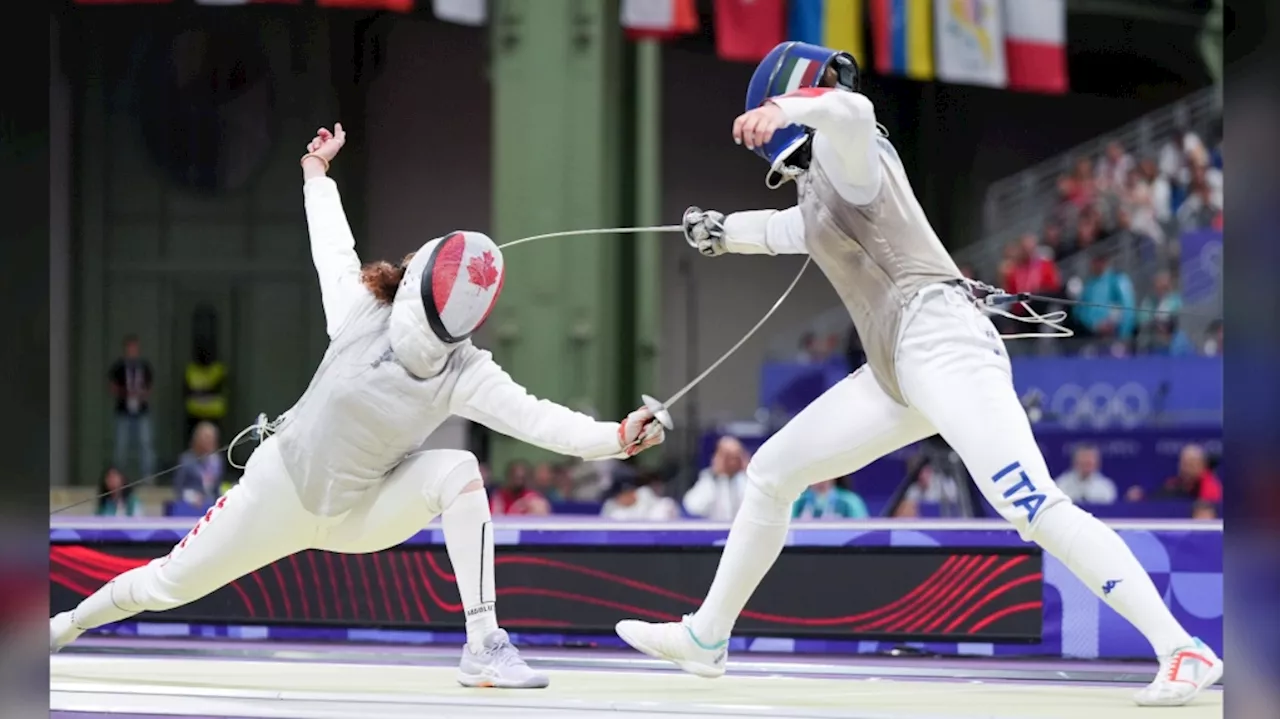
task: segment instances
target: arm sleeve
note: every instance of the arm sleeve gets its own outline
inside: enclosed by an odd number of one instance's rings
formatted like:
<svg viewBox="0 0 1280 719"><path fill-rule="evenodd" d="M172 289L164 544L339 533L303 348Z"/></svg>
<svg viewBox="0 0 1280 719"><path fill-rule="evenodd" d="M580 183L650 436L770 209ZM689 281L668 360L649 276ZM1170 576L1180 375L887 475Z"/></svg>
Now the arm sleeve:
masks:
<svg viewBox="0 0 1280 719"><path fill-rule="evenodd" d="M780 108L789 121L809 127L816 131L813 150L845 198L859 205L867 204L878 195L882 179L876 140L877 130L874 106L866 96L859 93L829 88L806 88L770 100Z"/></svg>
<svg viewBox="0 0 1280 719"><path fill-rule="evenodd" d="M343 209L336 183L329 177L317 177L304 182L304 197L312 257L319 279L328 335L332 340L357 300L366 292L360 281L360 261L355 251L355 241Z"/></svg>
<svg viewBox="0 0 1280 719"><path fill-rule="evenodd" d="M714 499L715 487L713 478L708 470L703 470L694 485L687 491L682 500L683 507L689 514L699 517L705 517L709 512Z"/></svg>
<svg viewBox="0 0 1280 719"><path fill-rule="evenodd" d="M794 206L785 210L761 210L738 212L727 215L725 219L725 247L728 252L739 254L806 254L803 219L799 207Z"/></svg>
<svg viewBox="0 0 1280 719"><path fill-rule="evenodd" d="M468 344L454 351L467 353L458 383L451 400L452 413L524 442L561 454L590 460L623 456L618 435L619 424L615 422L602 422L553 402L532 396L493 360L490 353Z"/></svg>

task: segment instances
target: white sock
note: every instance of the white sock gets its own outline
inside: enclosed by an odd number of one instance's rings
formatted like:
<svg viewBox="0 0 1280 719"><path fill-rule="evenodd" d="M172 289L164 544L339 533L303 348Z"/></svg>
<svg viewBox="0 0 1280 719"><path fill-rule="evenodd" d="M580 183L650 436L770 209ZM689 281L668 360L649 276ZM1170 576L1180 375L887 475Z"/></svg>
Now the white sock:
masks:
<svg viewBox="0 0 1280 719"><path fill-rule="evenodd" d="M1035 539L1044 549L1057 558L1100 598L1139 630L1148 640L1159 657L1168 656L1178 649L1192 645L1192 638L1173 616L1147 573L1118 534L1104 523L1073 504L1062 503L1047 509L1035 531Z"/></svg>
<svg viewBox="0 0 1280 719"><path fill-rule="evenodd" d="M448 555L454 572L465 614L467 641L473 652L479 652L483 647L483 640L498 627L495 604L496 598L494 575L494 549L491 516L487 496L482 489L462 492L443 513L442 521Z"/></svg>
<svg viewBox="0 0 1280 719"><path fill-rule="evenodd" d="M733 522L714 580L706 598L691 620L691 627L697 640L704 645L711 645L728 639L736 621L750 597L776 560L784 546L790 522L792 503L770 497L749 480L743 502Z"/></svg>

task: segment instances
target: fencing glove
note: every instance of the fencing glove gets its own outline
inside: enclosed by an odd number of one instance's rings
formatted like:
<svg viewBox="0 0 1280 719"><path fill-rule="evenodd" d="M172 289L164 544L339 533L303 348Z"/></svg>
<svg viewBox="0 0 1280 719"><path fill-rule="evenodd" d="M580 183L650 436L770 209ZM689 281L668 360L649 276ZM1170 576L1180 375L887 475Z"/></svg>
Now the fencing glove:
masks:
<svg viewBox="0 0 1280 719"><path fill-rule="evenodd" d="M724 254L726 250L724 239L724 226L725 214L712 210L705 211L695 206L691 206L685 211L682 221L683 233L688 244L696 249L704 256L712 257Z"/></svg>

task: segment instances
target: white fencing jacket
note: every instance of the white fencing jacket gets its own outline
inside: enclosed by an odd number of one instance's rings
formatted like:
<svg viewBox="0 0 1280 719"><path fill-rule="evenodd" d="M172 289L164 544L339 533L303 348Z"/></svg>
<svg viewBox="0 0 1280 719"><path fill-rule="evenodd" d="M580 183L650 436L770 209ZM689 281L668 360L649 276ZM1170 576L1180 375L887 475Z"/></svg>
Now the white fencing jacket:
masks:
<svg viewBox="0 0 1280 719"><path fill-rule="evenodd" d="M591 459L620 456L619 423L602 422L549 401L533 397L494 362L489 352L476 348L469 340L449 346L437 340L428 326L409 327L399 312L393 327L391 306L379 304L360 281L360 262L335 182L327 177L307 180L304 191L313 260L318 273L330 344L306 392L288 413L275 438L304 507L320 516L334 516L351 509L365 492L381 484L388 473L427 439L450 415L458 415L515 438L557 453Z"/></svg>

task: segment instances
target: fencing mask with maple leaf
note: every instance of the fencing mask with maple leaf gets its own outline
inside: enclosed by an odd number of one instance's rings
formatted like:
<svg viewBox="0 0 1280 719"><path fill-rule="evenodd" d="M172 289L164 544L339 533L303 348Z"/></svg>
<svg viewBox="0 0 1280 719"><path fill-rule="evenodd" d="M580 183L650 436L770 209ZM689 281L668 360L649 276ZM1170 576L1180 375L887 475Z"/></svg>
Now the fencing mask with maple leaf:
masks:
<svg viewBox="0 0 1280 719"><path fill-rule="evenodd" d="M394 299L390 323L391 342L398 359L417 375L438 371L440 359L447 356L450 347L466 340L482 325L492 311L503 286L505 267L501 252L491 238L479 232L458 231L426 243L414 256L408 266Z"/></svg>

